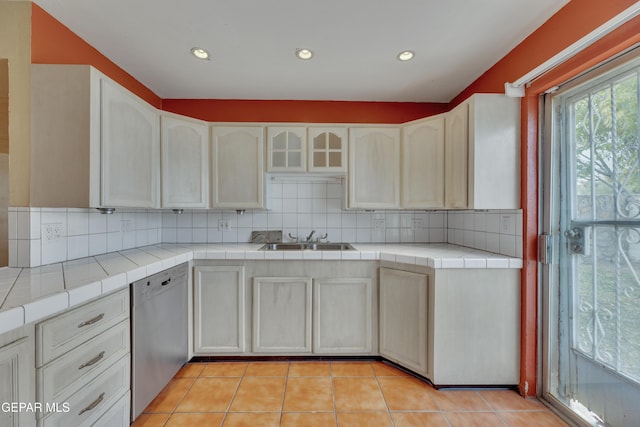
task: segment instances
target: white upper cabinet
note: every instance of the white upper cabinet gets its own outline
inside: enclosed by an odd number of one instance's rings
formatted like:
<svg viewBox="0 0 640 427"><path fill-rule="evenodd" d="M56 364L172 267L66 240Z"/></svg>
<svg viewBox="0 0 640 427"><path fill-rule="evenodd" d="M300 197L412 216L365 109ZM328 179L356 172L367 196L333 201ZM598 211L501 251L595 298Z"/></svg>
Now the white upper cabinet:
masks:
<svg viewBox="0 0 640 427"><path fill-rule="evenodd" d="M469 173L468 194L468 208L473 209L520 209L520 98L512 98L499 94L476 94L469 98L469 136L468 169Z"/></svg>
<svg viewBox="0 0 640 427"><path fill-rule="evenodd" d="M445 207L450 208L467 208L468 201L467 200L468 170L467 166L468 158L468 107L467 103L463 103L447 114L445 121L446 125L445 138Z"/></svg>
<svg viewBox="0 0 640 427"><path fill-rule="evenodd" d="M447 208L486 209L520 209L520 126L519 99L497 94L475 94L446 115L445 182L445 204Z"/></svg>
<svg viewBox="0 0 640 427"><path fill-rule="evenodd" d="M88 65L61 65L33 64L31 68L31 142L30 203L32 207L109 208L197 208L264 209L268 204L265 195L265 167L268 172L301 172L347 174L347 209L520 209L520 153L519 100L498 94L475 94L448 113L410 123L402 127L402 146L399 126L283 126L212 124L164 112L161 126L158 110Z"/></svg>
<svg viewBox="0 0 640 427"><path fill-rule="evenodd" d="M157 110L88 65L54 65L32 64L31 80L31 205L50 207L129 207L154 208L159 206L159 166L160 162L159 117Z"/></svg>
<svg viewBox="0 0 640 427"><path fill-rule="evenodd" d="M444 174L445 166L444 162L445 152L445 119L444 114L436 117L423 120L414 123L403 128L402 157L402 207L409 209L431 209L444 207L444 191L445 185Z"/></svg>
<svg viewBox="0 0 640 427"><path fill-rule="evenodd" d="M347 137L347 128L320 127L310 127L308 130L308 172L322 172L345 173L346 169Z"/></svg>
<svg viewBox="0 0 640 427"><path fill-rule="evenodd" d="M212 126L211 174L212 208L250 209L255 208L265 208L264 185L264 128L256 126Z"/></svg>
<svg viewBox="0 0 640 427"><path fill-rule="evenodd" d="M102 189L102 205L109 207L129 207L150 208L159 207L159 115L156 109L138 98L111 80L101 78L101 141L102 171L101 175Z"/></svg>
<svg viewBox="0 0 640 427"><path fill-rule="evenodd" d="M208 208L209 158L209 148L208 127L207 123L178 116L163 114L161 118L161 134L162 208Z"/></svg>
<svg viewBox="0 0 640 427"><path fill-rule="evenodd" d="M391 209L400 207L400 129L391 127L380 127L378 128L351 128L349 135L348 207L366 209Z"/></svg>
<svg viewBox="0 0 640 427"><path fill-rule="evenodd" d="M268 155L267 170L270 172L304 172L306 168L306 127L270 127L267 129L268 147Z"/></svg>

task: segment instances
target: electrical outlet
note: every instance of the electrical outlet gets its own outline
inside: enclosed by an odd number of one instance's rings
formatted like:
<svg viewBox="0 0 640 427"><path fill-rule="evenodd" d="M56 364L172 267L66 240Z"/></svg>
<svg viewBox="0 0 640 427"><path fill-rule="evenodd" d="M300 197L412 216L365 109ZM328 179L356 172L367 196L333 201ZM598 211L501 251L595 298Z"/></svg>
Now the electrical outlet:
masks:
<svg viewBox="0 0 640 427"><path fill-rule="evenodd" d="M385 219L374 219L374 229L378 229L378 230L386 228L385 227Z"/></svg>
<svg viewBox="0 0 640 427"><path fill-rule="evenodd" d="M221 231L225 231L229 230L229 221L227 220L220 219L218 222L218 230Z"/></svg>
<svg viewBox="0 0 640 427"><path fill-rule="evenodd" d="M47 242L51 242L56 241L62 238L63 231L63 227L64 227L62 223L49 223L45 224L42 224L42 236L43 240Z"/></svg>
<svg viewBox="0 0 640 427"><path fill-rule="evenodd" d="M512 227L513 216L509 215L504 215L502 216L501 217L501 232L504 233L509 233Z"/></svg>

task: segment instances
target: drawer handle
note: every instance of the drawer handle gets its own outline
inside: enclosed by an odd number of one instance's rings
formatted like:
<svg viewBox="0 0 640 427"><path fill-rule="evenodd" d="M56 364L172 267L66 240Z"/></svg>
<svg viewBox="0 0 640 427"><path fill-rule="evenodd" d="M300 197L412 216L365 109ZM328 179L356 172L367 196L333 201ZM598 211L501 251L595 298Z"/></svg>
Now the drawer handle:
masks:
<svg viewBox="0 0 640 427"><path fill-rule="evenodd" d="M102 313L97 316L87 321L81 322L83 323L78 324L78 328L81 328L95 323L103 319L104 315L104 313Z"/></svg>
<svg viewBox="0 0 640 427"><path fill-rule="evenodd" d="M78 415L79 416L87 412L92 410L97 406L104 400L105 392L104 392L100 394L100 395L97 399L88 406L79 412Z"/></svg>
<svg viewBox="0 0 640 427"><path fill-rule="evenodd" d="M105 353L105 351L102 351L94 358L89 361L84 363L78 367L79 370L93 365L99 361L104 357Z"/></svg>

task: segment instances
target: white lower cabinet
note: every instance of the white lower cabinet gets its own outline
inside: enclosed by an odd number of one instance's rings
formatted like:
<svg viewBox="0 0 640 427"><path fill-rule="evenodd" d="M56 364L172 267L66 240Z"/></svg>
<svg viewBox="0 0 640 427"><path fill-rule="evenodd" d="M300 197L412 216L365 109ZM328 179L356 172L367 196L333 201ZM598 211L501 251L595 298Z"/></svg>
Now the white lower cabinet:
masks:
<svg viewBox="0 0 640 427"><path fill-rule="evenodd" d="M0 426L7 427L26 427L35 425L36 417L33 411L18 410L18 408L6 407L6 405L35 402L34 378L35 378L34 360L33 356L34 352L33 326L24 330L13 331L0 335L0 402L3 406L0 412Z"/></svg>
<svg viewBox="0 0 640 427"><path fill-rule="evenodd" d="M276 353L281 354L312 353L311 340L312 279L308 277L253 277L253 351L257 353Z"/></svg>
<svg viewBox="0 0 640 427"><path fill-rule="evenodd" d="M336 279L314 279L313 310L313 352L319 354L356 354L369 353L373 351L372 339L373 329L373 284L370 278L340 278Z"/></svg>
<svg viewBox="0 0 640 427"><path fill-rule="evenodd" d="M69 411L62 410L47 416L40 421L43 427L91 426L106 413L108 409L129 392L130 372L130 359L126 356L91 380L79 390L62 401L68 403Z"/></svg>
<svg viewBox="0 0 640 427"><path fill-rule="evenodd" d="M427 275L387 268L380 268L380 354L385 357L422 375L427 375L427 303L428 279Z"/></svg>
<svg viewBox="0 0 640 427"><path fill-rule="evenodd" d="M377 308L378 294L377 263L372 261L247 261L240 263L226 261L198 262L194 265L193 352L196 356L268 355L378 355L378 325Z"/></svg>
<svg viewBox="0 0 640 427"><path fill-rule="evenodd" d="M520 270L512 269L441 269L434 271L434 280L429 283L429 355L428 378L436 385L518 385L520 372Z"/></svg>
<svg viewBox="0 0 640 427"><path fill-rule="evenodd" d="M444 386L498 385L505 386L519 384L520 271L516 269L425 269L390 263L380 268L380 354L385 357L415 372L425 376L435 385Z"/></svg>
<svg viewBox="0 0 640 427"><path fill-rule="evenodd" d="M93 427L103 427L126 426L130 424L131 393L129 392L124 395L109 409L93 425Z"/></svg>
<svg viewBox="0 0 640 427"><path fill-rule="evenodd" d="M111 295L89 303L36 324L36 401L50 404L49 409L38 413L38 426L91 426L102 420L113 420L115 415L107 415L111 409L129 395L130 385L130 341L129 290L125 289ZM101 424L115 426L129 424L128 415L123 423ZM123 412L126 408L119 407L112 411Z"/></svg>
<svg viewBox="0 0 640 427"><path fill-rule="evenodd" d="M87 376L108 366L125 356L129 355L130 341L129 323L125 321L102 333L84 343L81 351L70 351L44 366L38 370L39 393L39 400L49 402L61 402L63 398L82 386Z"/></svg>
<svg viewBox="0 0 640 427"><path fill-rule="evenodd" d="M219 353L241 353L245 351L245 269L241 266L196 266L194 272L194 353L198 354Z"/></svg>

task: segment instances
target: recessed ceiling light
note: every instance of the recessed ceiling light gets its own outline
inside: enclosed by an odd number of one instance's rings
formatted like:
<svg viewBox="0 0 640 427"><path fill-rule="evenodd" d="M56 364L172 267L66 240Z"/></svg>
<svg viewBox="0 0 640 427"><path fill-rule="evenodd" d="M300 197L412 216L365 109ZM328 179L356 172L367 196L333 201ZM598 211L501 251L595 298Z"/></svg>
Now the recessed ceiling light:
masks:
<svg viewBox="0 0 640 427"><path fill-rule="evenodd" d="M197 58L203 60L209 60L210 56L208 51L204 49L196 47L192 47L194 48L191 48L191 53Z"/></svg>
<svg viewBox="0 0 640 427"><path fill-rule="evenodd" d="M413 51L407 50L401 52L397 55L397 59L401 61L408 61L412 59L413 59L414 55L415 55Z"/></svg>
<svg viewBox="0 0 640 427"><path fill-rule="evenodd" d="M314 53L310 50L305 48L298 48L295 53L298 58L304 60L308 60L312 58Z"/></svg>

